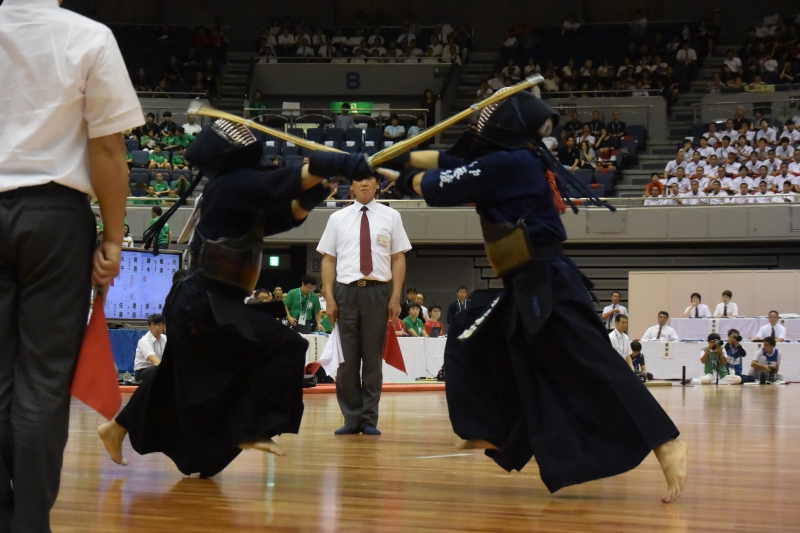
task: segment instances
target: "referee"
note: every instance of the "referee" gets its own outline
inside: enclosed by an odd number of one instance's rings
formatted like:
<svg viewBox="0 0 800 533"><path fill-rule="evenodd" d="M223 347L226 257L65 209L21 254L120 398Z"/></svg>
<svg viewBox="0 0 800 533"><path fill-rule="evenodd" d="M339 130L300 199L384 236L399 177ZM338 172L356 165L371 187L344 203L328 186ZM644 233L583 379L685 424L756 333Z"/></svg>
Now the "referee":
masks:
<svg viewBox="0 0 800 533"><path fill-rule="evenodd" d="M412 249L397 211L375 201L378 185L374 176L353 181L355 200L353 204L332 214L316 250L323 254L322 269L322 283L325 290L326 311L332 322L338 323L344 361L337 371L336 387L338 400L346 424L334 432L339 435L353 434L378 435L378 407L382 385L382 357L388 322L393 322L400 312L400 299L405 273L405 252Z"/></svg>
<svg viewBox="0 0 800 533"><path fill-rule="evenodd" d="M0 7L0 77L4 88L0 95L0 238L0 532L50 533L49 513L57 497L64 449L68 438L70 387L88 316L92 284L103 292L119 271L125 207L128 188L125 148L120 132L143 124L143 114L113 35L107 27L61 8L58 0L5 0ZM104 240L95 248L96 230L88 195L98 198L104 223Z"/></svg>

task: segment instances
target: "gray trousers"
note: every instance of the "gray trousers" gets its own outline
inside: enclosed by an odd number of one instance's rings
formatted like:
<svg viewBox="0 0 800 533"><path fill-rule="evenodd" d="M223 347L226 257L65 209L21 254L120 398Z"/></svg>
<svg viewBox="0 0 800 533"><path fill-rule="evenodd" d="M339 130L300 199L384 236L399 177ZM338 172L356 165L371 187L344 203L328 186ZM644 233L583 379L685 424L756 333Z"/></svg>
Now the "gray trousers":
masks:
<svg viewBox="0 0 800 533"><path fill-rule="evenodd" d="M337 369L336 387L338 402L344 416L346 426L357 429L369 424L377 427L378 417L378 408L382 385L382 358L388 319L388 305L392 291L392 284L388 282L362 287L337 283L334 289L334 296L338 309L338 326L343 351L344 363Z"/></svg>
<svg viewBox="0 0 800 533"><path fill-rule="evenodd" d="M96 238L95 223L86 195L69 188L51 183L43 186L22 188L0 194L0 533L50 533L49 514L58 494L64 449L68 438L70 387L88 316L91 285L91 260Z"/></svg>

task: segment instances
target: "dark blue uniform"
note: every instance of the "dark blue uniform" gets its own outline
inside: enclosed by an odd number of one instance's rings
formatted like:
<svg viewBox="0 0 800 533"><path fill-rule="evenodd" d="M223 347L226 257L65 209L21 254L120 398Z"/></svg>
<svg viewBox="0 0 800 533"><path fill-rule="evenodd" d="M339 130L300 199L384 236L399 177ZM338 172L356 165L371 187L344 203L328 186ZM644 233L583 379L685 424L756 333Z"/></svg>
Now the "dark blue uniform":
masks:
<svg viewBox="0 0 800 533"><path fill-rule="evenodd" d="M538 154L526 149L493 152L468 162L441 153L439 170L426 171L420 188L427 203L435 207L475 203L477 212L488 222L525 222L538 259L503 276L504 288L498 295L476 290L471 301L472 307L456 316L448 336L445 357L449 414L455 432L463 439L483 439L499 447L498 451L486 451L505 470L520 470L535 456L544 483L552 493L563 487L625 472L637 466L652 450L680 434L668 416L610 344L607 333L590 300L591 283L559 249L567 235Z"/></svg>
<svg viewBox="0 0 800 533"><path fill-rule="evenodd" d="M239 444L269 438L282 433L297 433L303 413L302 383L307 341L257 306L245 306L246 290L209 279L196 272L171 290L165 309L169 338L162 361L152 379L143 383L117 418L117 422L128 430L132 447L140 454L162 452L171 458L182 473L213 476L227 466L240 452ZM300 166L268 172L245 168L232 170L211 180L204 191L200 217L190 249L196 253L200 250L199 232L208 240L243 237L256 226L263 227L265 236L279 233L301 224L292 218L291 201L301 195Z"/></svg>

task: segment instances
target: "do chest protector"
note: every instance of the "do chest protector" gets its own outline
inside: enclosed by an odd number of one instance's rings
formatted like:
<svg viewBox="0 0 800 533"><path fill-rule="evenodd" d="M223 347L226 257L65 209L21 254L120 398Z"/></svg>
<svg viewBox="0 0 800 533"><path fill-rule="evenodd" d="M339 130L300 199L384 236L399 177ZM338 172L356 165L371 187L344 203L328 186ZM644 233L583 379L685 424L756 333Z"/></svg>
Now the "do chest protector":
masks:
<svg viewBox="0 0 800 533"><path fill-rule="evenodd" d="M225 237L215 240L205 239L199 231L195 230L195 238L201 239L200 253L192 253L190 257L190 269L207 278L221 283L243 289L249 294L254 291L260 274L264 234L264 227L260 223L253 226L250 232L240 237L233 238Z"/></svg>

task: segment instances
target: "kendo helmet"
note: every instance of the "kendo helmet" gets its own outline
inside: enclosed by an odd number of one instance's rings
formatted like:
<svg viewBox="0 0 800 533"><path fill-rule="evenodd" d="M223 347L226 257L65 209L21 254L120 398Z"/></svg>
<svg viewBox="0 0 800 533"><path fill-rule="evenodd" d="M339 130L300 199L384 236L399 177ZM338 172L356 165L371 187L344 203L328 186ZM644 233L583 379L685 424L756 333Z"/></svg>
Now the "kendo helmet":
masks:
<svg viewBox="0 0 800 533"><path fill-rule="evenodd" d="M504 150L517 150L525 148L530 144L538 145L542 138L548 136L558 123L559 116L551 107L528 91L520 91L506 99L486 107L481 111L476 127L466 130L448 153L460 157L473 157L493 151ZM503 87L498 93L510 90Z"/></svg>
<svg viewBox="0 0 800 533"><path fill-rule="evenodd" d="M207 177L213 178L231 169L253 167L259 164L262 153L262 145L246 126L223 119L217 119L211 125L204 127L185 152L185 159L194 165L198 166Z"/></svg>

